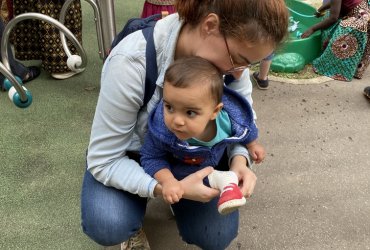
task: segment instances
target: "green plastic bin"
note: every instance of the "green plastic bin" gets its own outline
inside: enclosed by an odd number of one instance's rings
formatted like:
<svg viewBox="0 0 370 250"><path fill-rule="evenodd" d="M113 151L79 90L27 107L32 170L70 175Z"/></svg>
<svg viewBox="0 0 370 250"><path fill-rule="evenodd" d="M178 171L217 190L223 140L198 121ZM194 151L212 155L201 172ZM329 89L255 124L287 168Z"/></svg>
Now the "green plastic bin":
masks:
<svg viewBox="0 0 370 250"><path fill-rule="evenodd" d="M298 28L294 32L290 32L289 38L281 48L276 51L276 55L272 62L271 66L271 70L275 72L286 72L291 73L296 72L303 68L305 65L310 63L321 54L321 31L317 31L308 38L301 39L296 36L297 32L302 33L309 27L321 21L323 18L317 18L313 16L316 10L313 6L307 4L297 0L286 0L286 4L290 10L290 15L295 21L299 21ZM284 60L288 60L285 56L286 52L288 57L294 57L294 53L298 54L296 60L298 62L302 62L301 58L305 59L303 65L297 65L282 67L281 66L286 63Z"/></svg>

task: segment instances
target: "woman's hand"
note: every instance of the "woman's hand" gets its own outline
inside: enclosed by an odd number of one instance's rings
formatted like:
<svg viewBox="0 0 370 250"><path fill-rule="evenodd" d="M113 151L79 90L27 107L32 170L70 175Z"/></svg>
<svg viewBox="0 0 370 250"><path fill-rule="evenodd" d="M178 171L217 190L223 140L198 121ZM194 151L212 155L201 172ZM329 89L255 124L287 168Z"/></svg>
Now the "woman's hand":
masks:
<svg viewBox="0 0 370 250"><path fill-rule="evenodd" d="M185 198L191 200L202 202L207 202L211 200L213 198L219 195L220 193L218 190L211 188L208 187L203 184L203 179L207 176L213 171L213 167L207 167L205 168L200 170L188 176L182 180L180 182L183 188L184 192L183 198Z"/></svg>
<svg viewBox="0 0 370 250"><path fill-rule="evenodd" d="M241 190L241 191L246 198L249 198L252 194L253 193L257 178L250 168L247 167L247 161L244 156L242 156L236 155L238 156L234 156L231 162L230 170L236 173L238 177L239 181L239 186Z"/></svg>
<svg viewBox="0 0 370 250"><path fill-rule="evenodd" d="M325 11L321 11L317 10L314 14L316 18L319 18L325 15Z"/></svg>
<svg viewBox="0 0 370 250"><path fill-rule="evenodd" d="M307 29L301 36L301 38L306 38L310 36L314 33L314 30L311 28Z"/></svg>

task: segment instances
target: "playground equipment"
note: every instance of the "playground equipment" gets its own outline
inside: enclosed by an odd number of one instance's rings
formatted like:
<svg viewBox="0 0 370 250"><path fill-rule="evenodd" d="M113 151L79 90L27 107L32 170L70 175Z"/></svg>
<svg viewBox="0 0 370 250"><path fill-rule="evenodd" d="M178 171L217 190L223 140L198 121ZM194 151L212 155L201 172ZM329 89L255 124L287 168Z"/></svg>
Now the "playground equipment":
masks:
<svg viewBox="0 0 370 250"><path fill-rule="evenodd" d="M116 35L116 30L114 12L114 6L112 0L84 0L90 4L94 11L94 15L95 19L97 36L98 42L98 46L100 58L104 60L108 54L108 52L111 46L112 42ZM65 17L69 6L73 0L67 0L63 5L60 14L59 21L64 24ZM61 40L65 51L69 59L71 54L69 49L66 43L65 37L63 32L60 32Z"/></svg>
<svg viewBox="0 0 370 250"><path fill-rule="evenodd" d="M56 26L60 31L61 41L65 52L68 58L67 61L67 66L73 71L83 71L87 63L87 56L82 46L71 32L63 25L68 7L73 0L67 0L63 5L60 14L59 21L45 15L37 13L25 13L15 17L6 25L1 43L1 47L2 63L0 63L0 71L5 77L4 84L6 89L9 90L8 95L12 102L18 107L25 108L31 105L32 101L32 97L31 92L22 85L22 80L12 74L8 59L8 38L12 29L19 22L28 19L36 19L44 21ZM94 11L99 51L100 58L104 60L107 55L112 42L116 34L116 30L114 12L114 7L113 0L84 0L91 5ZM78 52L82 56L76 55L72 55L69 49L65 37L67 37L75 46Z"/></svg>
<svg viewBox="0 0 370 250"><path fill-rule="evenodd" d="M48 16L42 14L36 13L24 13L13 18L5 27L3 35L1 42L1 46L2 64L0 64L0 71L6 78L4 82L5 88L9 89L8 95L10 99L17 107L24 108L28 107L32 102L32 97L31 92L27 90L23 85L22 87L22 81L17 77L12 74L8 59L8 50L7 50L9 43L8 39L11 31L18 22L28 19L36 19L44 21L56 26L60 30L68 37L75 46L77 50L81 56L73 55L69 52L67 64L71 70L78 71L83 71L86 66L87 62L86 54L83 48L71 31L67 28L61 23L57 20Z"/></svg>
<svg viewBox="0 0 370 250"><path fill-rule="evenodd" d="M307 28L321 21L321 19L314 16L316 9L310 5L297 0L285 0L290 13L290 25L288 29L289 33L289 38L282 48L278 50L271 64L271 70L275 72L287 72L289 73L296 72L304 68L305 65L311 62L321 54L321 32L317 31L309 37L302 39L300 36Z"/></svg>

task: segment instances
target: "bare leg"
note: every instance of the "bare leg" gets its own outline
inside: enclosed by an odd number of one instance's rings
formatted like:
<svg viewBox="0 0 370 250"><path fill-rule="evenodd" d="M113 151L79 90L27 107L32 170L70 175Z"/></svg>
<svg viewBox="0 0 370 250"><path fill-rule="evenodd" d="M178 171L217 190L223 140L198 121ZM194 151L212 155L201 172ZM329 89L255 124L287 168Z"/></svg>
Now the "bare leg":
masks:
<svg viewBox="0 0 370 250"><path fill-rule="evenodd" d="M267 80L269 71L270 70L270 66L272 62L272 60L262 60L260 63L258 78L261 80Z"/></svg>

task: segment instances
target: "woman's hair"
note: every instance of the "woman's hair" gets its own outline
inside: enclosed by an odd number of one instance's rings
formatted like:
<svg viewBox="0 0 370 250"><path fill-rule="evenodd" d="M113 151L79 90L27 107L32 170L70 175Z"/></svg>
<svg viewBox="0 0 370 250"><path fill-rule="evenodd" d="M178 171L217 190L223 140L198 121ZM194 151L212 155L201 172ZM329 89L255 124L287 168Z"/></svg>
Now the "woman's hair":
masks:
<svg viewBox="0 0 370 250"><path fill-rule="evenodd" d="M220 19L220 32L226 36L235 38L241 41L246 40L252 42L271 42L277 46L283 42L287 35L289 20L289 14L284 0L177 0L175 6L180 18L186 23L194 27L200 23L208 14L213 13L217 14Z"/></svg>
<svg viewBox="0 0 370 250"><path fill-rule="evenodd" d="M222 75L214 65L205 59L200 57L194 56L192 57L187 57L179 59L175 61L170 65L166 71L164 79L165 84L169 84L175 87L181 88L185 88L190 86L193 84L199 84L200 81L204 85L206 84L209 88L210 94L212 98L216 104L221 102L222 97L223 93L223 87L224 83Z"/></svg>

